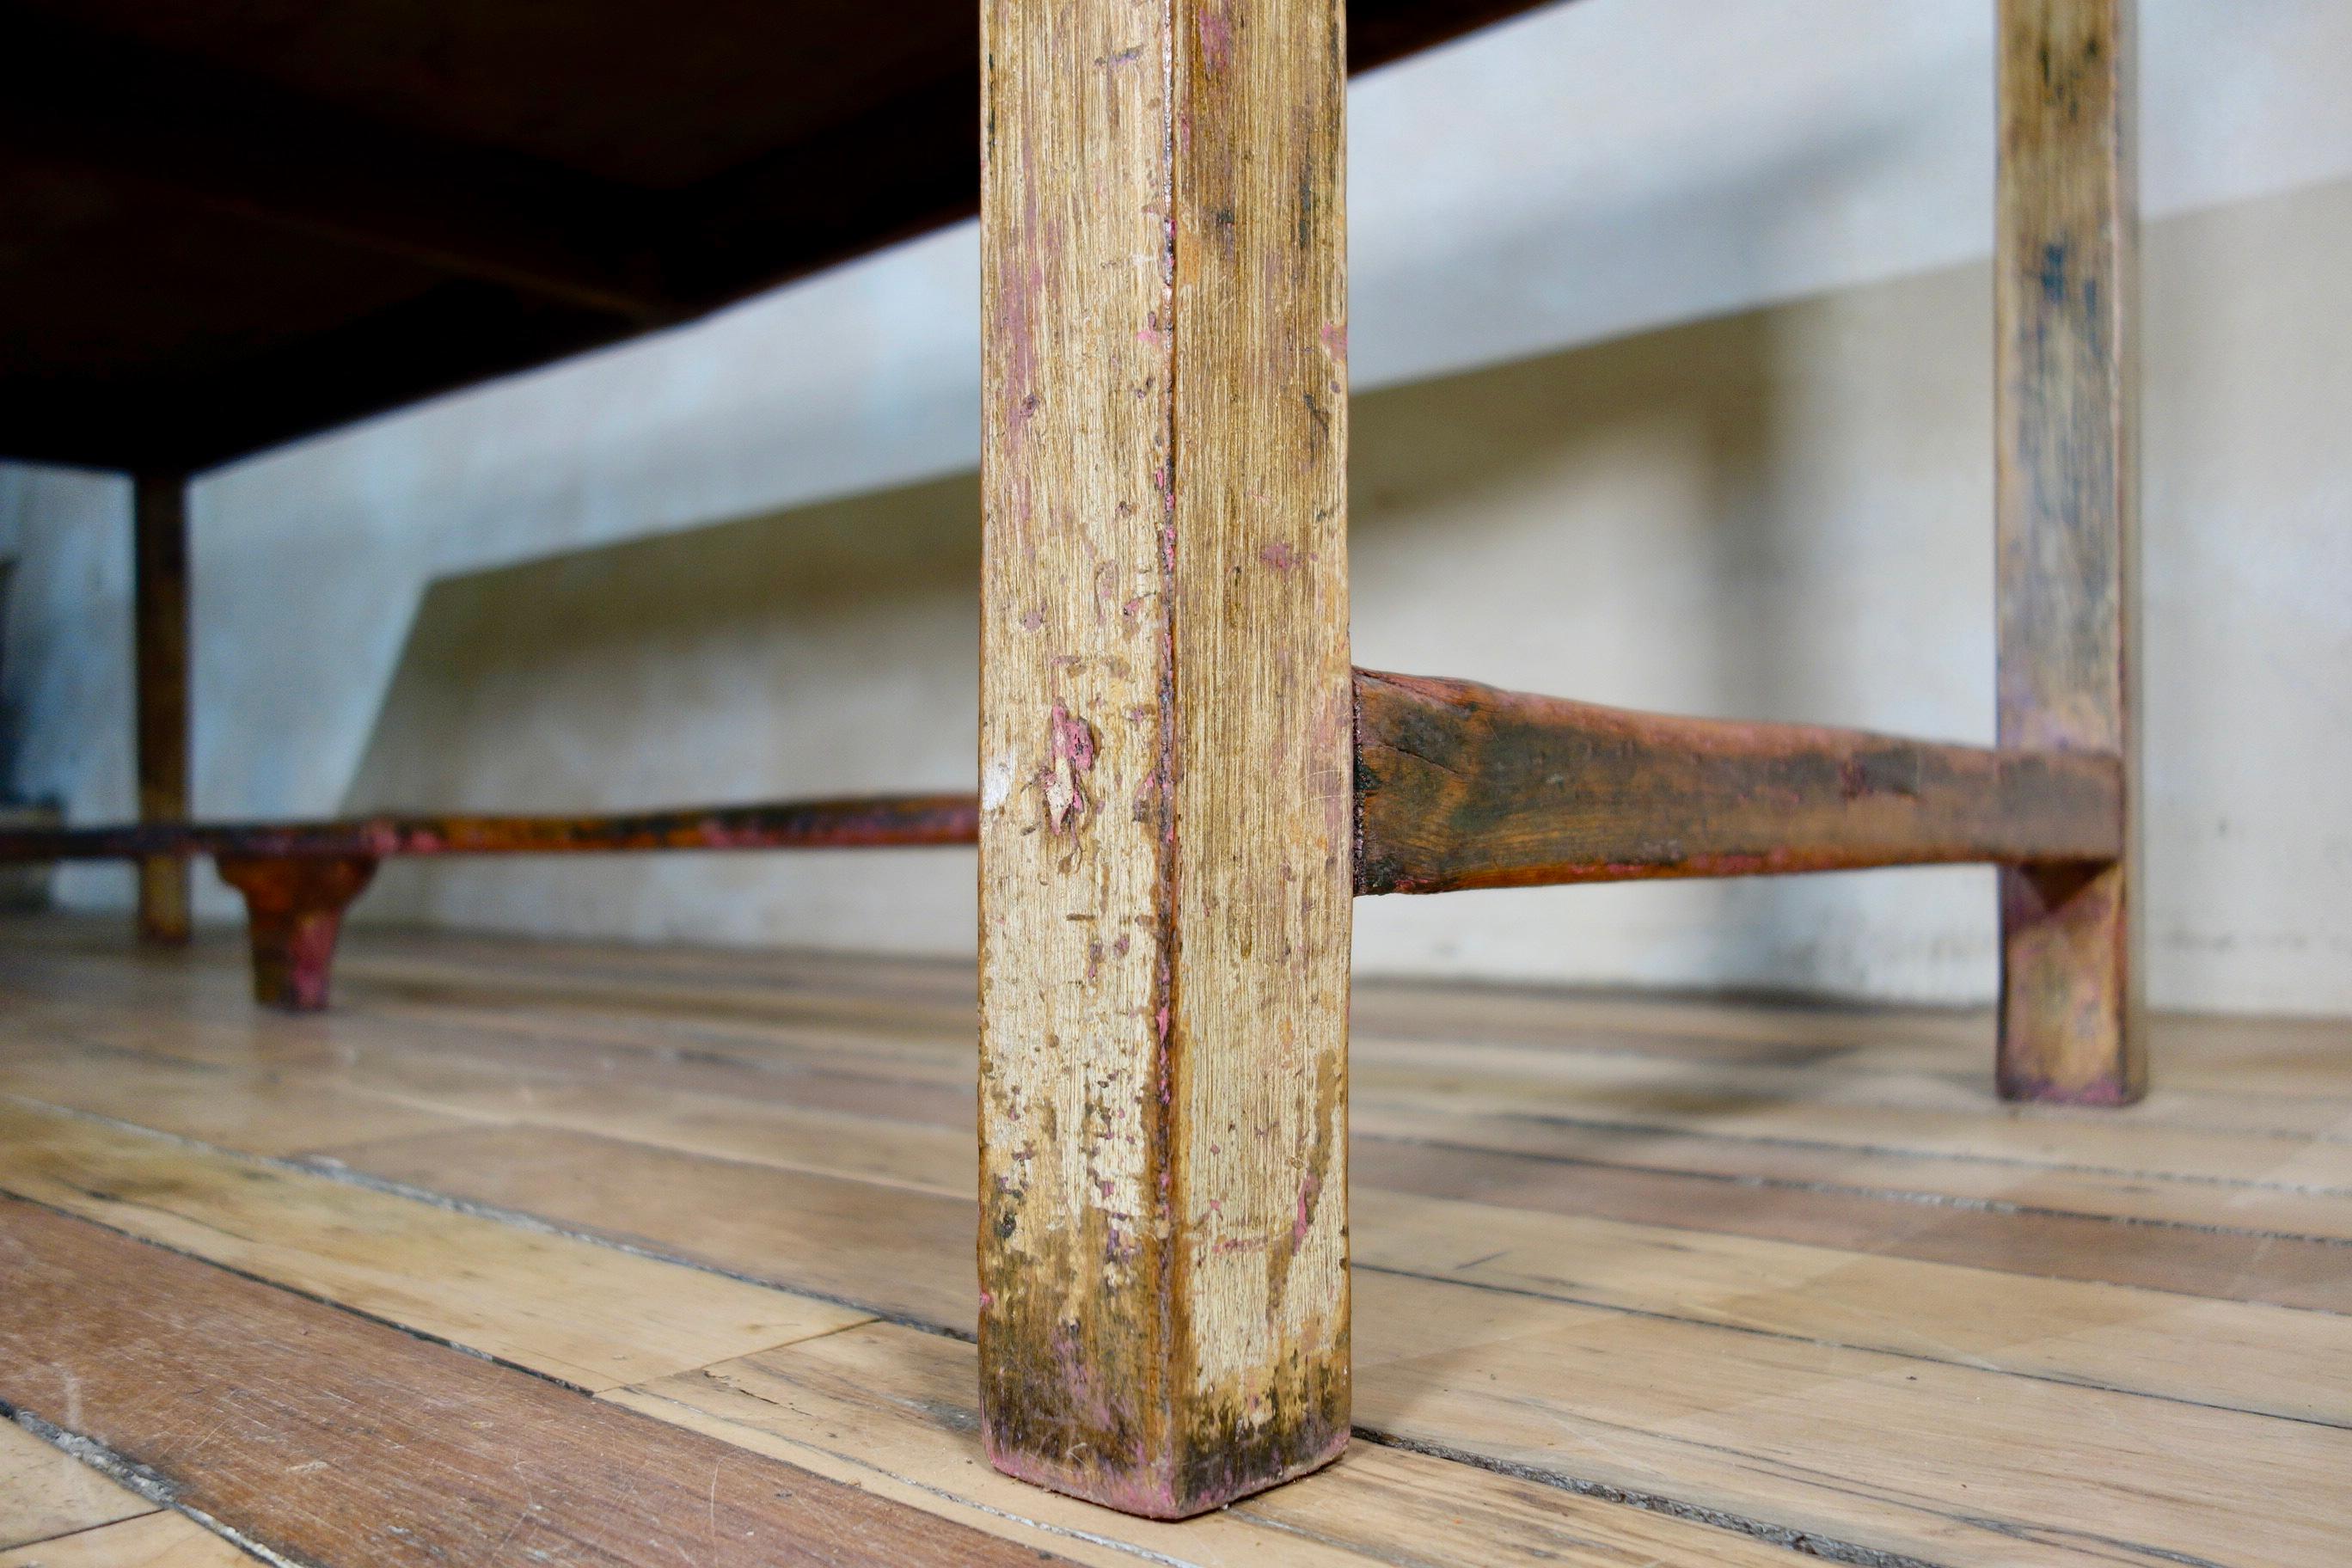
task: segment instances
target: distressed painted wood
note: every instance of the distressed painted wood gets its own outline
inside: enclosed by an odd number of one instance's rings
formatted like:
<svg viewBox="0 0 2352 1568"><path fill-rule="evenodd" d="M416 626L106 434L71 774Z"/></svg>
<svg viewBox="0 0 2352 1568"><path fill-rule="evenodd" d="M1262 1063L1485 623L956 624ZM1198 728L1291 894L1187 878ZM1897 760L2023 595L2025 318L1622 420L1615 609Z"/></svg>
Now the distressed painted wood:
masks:
<svg viewBox="0 0 2352 1568"><path fill-rule="evenodd" d="M2194 1236L2078 1217L2053 1255L2032 1215L1953 1213L1916 1199L1711 1181L1659 1182L1646 1226L1557 1225L1544 1216L1611 1210L1622 1197L1610 1171L1517 1161L1518 1177L1466 1151L1415 1145L1467 1202L1446 1215L1364 1193L1360 1224L1380 1215L1379 1256L1358 1264L1360 1397L1384 1411L1366 1426L1385 1436L1733 1515L1757 1529L1942 1563L2098 1563L2114 1548L2066 1537L2086 1515L2137 1551L2198 1533L2211 1547L2209 1443L2253 1442L2290 1467L2286 1503L2305 1561L2324 1538L2314 1511L2342 1432L2249 1410L2236 1422L2206 1414L2216 1407L2273 1409L2352 1351L2329 1317L2184 1299L2182 1284L2221 1296L2252 1289L2252 1277L2199 1258ZM940 1261L967 1205L924 1193L867 1186L855 1226L875 1239L826 1244L802 1227L814 1188L799 1175L615 1145L479 1133L338 1152L353 1166L754 1271L784 1284L898 1303L916 1321L961 1331L969 1318L939 1316ZM1905 1435L1872 1460L1823 1414L1821 1389L1870 1382L1871 1431ZM2137 1257L2179 1259L2158 1292L2040 1285L2005 1271L2044 1272L2056 1255L2088 1279L2135 1273ZM1757 1246L1707 1236L1717 1228L1813 1227L1822 1247ZM1911 1239L1975 1266L1956 1271L1904 1262ZM1849 1444L1833 1486L1807 1457L1832 1443ZM841 1183L821 1203L847 1221L853 1186ZM2112 1470L2156 1446L2176 1458ZM2098 1455L2081 1473L2063 1468L2068 1453ZM2029 1480L2038 1467L2061 1470L2065 1481ZM1393 1183L1360 1171L1358 1187Z"/></svg>
<svg viewBox="0 0 2352 1568"><path fill-rule="evenodd" d="M2000 0L1996 287L1999 735L2003 746L2080 750L2120 758L2124 815L2123 852L2074 866L2011 870L2001 877L2002 973L1999 1083L2004 1097L2116 1105L2138 1098L2145 1086L2138 953L2135 606L2137 536L2137 176L2134 150L2134 0Z"/></svg>
<svg viewBox="0 0 2352 1568"><path fill-rule="evenodd" d="M964 1336L975 1334L981 1310L964 1267L977 1218L972 1199L651 1147L634 1142L525 1124L324 1148L319 1153L371 1176L484 1204L627 1245L653 1245L661 1256Z"/></svg>
<svg viewBox="0 0 2352 1568"><path fill-rule="evenodd" d="M982 792L982 1372L990 1457L1013 1474L1140 1514L1186 1516L1323 1464L1347 1443L1349 1403L1345 1212L1345 1021L1349 931L1349 715L1345 544L1344 15L1334 0L985 0L982 221L984 364Z"/></svg>
<svg viewBox="0 0 2352 1568"><path fill-rule="evenodd" d="M137 795L141 822L162 825L184 822L189 808L189 586L184 478L177 473L143 473L134 479L133 617ZM160 943L184 943L190 932L190 870L184 853L149 854L139 863L138 922L142 939Z"/></svg>
<svg viewBox="0 0 2352 1568"><path fill-rule="evenodd" d="M0 1201L0 1265L6 1268L8 1311L0 1312L0 1398L16 1415L97 1443L170 1491L175 1500L297 1562L418 1565L506 1560L603 1565L704 1564L1037 1563L1039 1553L800 1468L648 1419L560 1386L13 1199Z"/></svg>
<svg viewBox="0 0 2352 1568"><path fill-rule="evenodd" d="M244 1036L248 1064L239 1069L173 1060L148 1050L155 1037L144 1028L109 1029L76 1016L23 1008L18 1015L27 1031L56 1031L105 1055L106 1070L95 1074L68 1060L45 1058L11 1038L0 1069L0 1093L117 1119L183 1137L271 1156L290 1155L330 1145L452 1130L474 1121L282 1070L248 1065L253 1034L250 1025L223 1030L224 1037Z"/></svg>
<svg viewBox="0 0 2352 1568"><path fill-rule="evenodd" d="M2074 860L2112 855L2120 840L2120 776L2112 757L2055 752L2001 752L1818 727L1669 717L1497 690L1468 682L1357 671L1356 888L1360 893L1432 892L1471 888L1831 870L1935 862Z"/></svg>

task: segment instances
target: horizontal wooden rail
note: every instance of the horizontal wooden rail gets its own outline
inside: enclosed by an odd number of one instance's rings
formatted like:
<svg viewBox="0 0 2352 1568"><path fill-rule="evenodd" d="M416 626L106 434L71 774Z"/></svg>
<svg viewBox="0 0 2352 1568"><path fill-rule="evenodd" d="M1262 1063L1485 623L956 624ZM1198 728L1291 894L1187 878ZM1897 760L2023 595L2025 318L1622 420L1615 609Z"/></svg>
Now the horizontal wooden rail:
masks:
<svg viewBox="0 0 2352 1568"><path fill-rule="evenodd" d="M2023 864L2095 863L2116 858L2123 840L2121 764L2111 755L1943 744L1830 728L1662 716L1494 689L1469 682L1356 671L1356 891L1367 894L1668 878L1719 877L1955 862Z"/></svg>
<svg viewBox="0 0 2352 1568"><path fill-rule="evenodd" d="M1828 728L1661 716L1494 689L1469 682L1355 671L1355 891L1363 894L1667 878L1720 877L1953 862L2095 866L2118 855L2123 835L2121 766L2112 755L1944 744ZM314 823L150 824L0 831L0 862L211 855L250 906L258 984L265 999L300 1009L321 1005L340 915L384 858L420 856L958 845L976 842L979 806L971 795L938 795L774 803L603 816L393 816Z"/></svg>
<svg viewBox="0 0 2352 1568"><path fill-rule="evenodd" d="M0 832L0 861L214 857L220 876L246 898L257 999L292 1011L313 1011L327 1005L333 958L344 910L369 885L382 858L495 854L529 855L631 851L709 851L973 844L977 840L978 805L970 794L772 803L597 816L454 816L379 817L345 821L221 824L164 822Z"/></svg>
<svg viewBox="0 0 2352 1568"><path fill-rule="evenodd" d="M953 845L977 841L977 803L970 794L833 799L683 809L602 816L458 816L381 817L303 823L181 824L168 823L0 831L0 860L55 860L206 855L249 858L384 858L419 856Z"/></svg>

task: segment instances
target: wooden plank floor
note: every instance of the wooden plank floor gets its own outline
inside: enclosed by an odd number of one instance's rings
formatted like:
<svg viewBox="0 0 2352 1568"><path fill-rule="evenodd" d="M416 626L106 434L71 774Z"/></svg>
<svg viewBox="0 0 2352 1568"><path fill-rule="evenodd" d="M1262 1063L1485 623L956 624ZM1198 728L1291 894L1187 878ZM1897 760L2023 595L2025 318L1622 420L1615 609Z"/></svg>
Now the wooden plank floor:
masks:
<svg viewBox="0 0 2352 1568"><path fill-rule="evenodd" d="M987 1563L1772 1564L2342 1564L2352 1561L2352 1024L2168 1018L2158 1026L2156 1094L2126 1113L1996 1107L1983 1016L1783 1008L1366 984L1358 994L1353 1105L1358 1442L1332 1470L1185 1525L1135 1521L997 1478L979 1457L974 1405L972 979L959 964L355 933L331 1015L297 1019L256 1011L226 933L178 955L137 952L114 926L53 919L0 923L0 1565L295 1563Z"/></svg>

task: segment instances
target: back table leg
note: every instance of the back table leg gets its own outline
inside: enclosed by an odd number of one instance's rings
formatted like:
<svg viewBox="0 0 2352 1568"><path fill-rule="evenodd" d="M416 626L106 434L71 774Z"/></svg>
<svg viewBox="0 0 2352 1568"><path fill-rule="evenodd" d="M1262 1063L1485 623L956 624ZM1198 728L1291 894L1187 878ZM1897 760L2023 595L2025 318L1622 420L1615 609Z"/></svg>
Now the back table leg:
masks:
<svg viewBox="0 0 2352 1568"><path fill-rule="evenodd" d="M1131 1511L1171 1517L1197 1512L1328 1461L1346 1444L1349 1421L1344 1093L1350 900L1350 717L1344 501L1346 423L1341 0L985 0L983 635L982 643L981 1357L985 1440L1007 1472Z"/></svg>
<svg viewBox="0 0 2352 1568"><path fill-rule="evenodd" d="M188 643L188 564L184 478L174 472L135 477L133 574L135 752L139 816L144 823L174 823L187 817L189 752ZM156 856L139 864L139 931L143 941L183 943L190 935L189 862L183 856Z"/></svg>
<svg viewBox="0 0 2352 1568"><path fill-rule="evenodd" d="M2133 154L2133 0L2000 0L1999 233L1995 252L1998 396L1999 731L2002 745L2088 750L2119 754L2124 768L2125 852L2116 862L2002 873L2003 969L1999 1086L2006 1098L2123 1104L2144 1089L2137 965L2137 782L2132 625L2136 534L2136 193Z"/></svg>

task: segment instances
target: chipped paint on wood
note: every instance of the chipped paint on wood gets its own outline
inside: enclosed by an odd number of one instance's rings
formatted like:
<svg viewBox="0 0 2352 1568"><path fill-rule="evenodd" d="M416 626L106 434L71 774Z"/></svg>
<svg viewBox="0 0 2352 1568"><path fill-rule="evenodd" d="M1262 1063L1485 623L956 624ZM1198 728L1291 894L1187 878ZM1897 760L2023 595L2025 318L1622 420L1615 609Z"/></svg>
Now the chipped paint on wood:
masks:
<svg viewBox="0 0 2352 1568"><path fill-rule="evenodd" d="M1475 888L1837 870L1921 863L2030 862L2067 865L2112 858L2122 836L2121 773L2113 758L2075 752L1998 751L1821 727L1681 718L1497 690L1469 682L1357 671L1356 888L1360 893L1430 892Z"/></svg>
<svg viewBox="0 0 2352 1568"><path fill-rule="evenodd" d="M2005 872L2000 881L2003 952L2000 1084L2005 1097L2114 1105L2137 1098L2145 1085L2137 952L2134 608L2137 522L2136 463L2137 198L2133 146L2133 0L2002 0L2000 14L1999 192L1996 278L1999 731L2002 745L2093 752L2118 760L2124 818L2119 853L2100 867Z"/></svg>
<svg viewBox="0 0 2352 1568"><path fill-rule="evenodd" d="M1010 1473L1134 1512L1181 1517L1321 1464L1348 1438L1344 1030L1349 910L1349 724L1344 531L1345 387L1341 159L1342 16L1333 0L987 0L982 237L985 344L982 826L982 1393L991 1457Z"/></svg>

